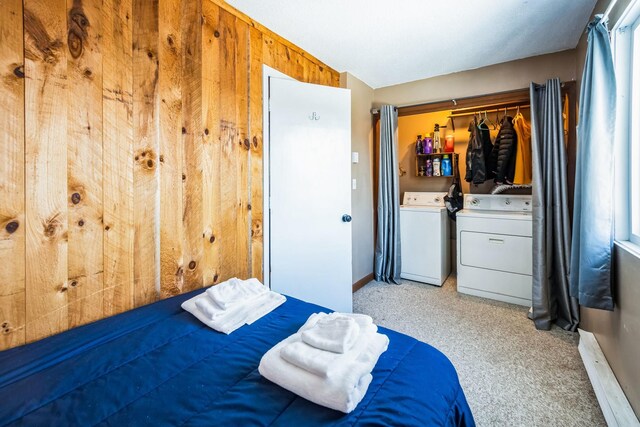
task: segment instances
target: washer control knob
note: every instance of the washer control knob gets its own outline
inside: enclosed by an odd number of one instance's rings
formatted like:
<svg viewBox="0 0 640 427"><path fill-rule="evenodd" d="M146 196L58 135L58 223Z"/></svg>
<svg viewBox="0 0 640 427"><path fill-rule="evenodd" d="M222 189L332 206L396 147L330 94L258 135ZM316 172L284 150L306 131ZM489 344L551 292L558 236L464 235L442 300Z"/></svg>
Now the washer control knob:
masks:
<svg viewBox="0 0 640 427"><path fill-rule="evenodd" d="M511 203L512 202L508 199L505 200L505 205L509 206Z"/></svg>
<svg viewBox="0 0 640 427"><path fill-rule="evenodd" d="M476 198L475 198L471 200L471 205L473 206L477 206L479 204L479 200Z"/></svg>

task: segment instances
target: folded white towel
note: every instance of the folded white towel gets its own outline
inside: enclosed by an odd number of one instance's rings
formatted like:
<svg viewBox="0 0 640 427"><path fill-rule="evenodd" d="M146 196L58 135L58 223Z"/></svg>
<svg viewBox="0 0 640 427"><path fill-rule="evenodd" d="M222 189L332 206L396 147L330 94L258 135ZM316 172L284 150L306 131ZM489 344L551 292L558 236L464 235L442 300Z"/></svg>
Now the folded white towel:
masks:
<svg viewBox="0 0 640 427"><path fill-rule="evenodd" d="M252 278L247 280L241 280L237 278L233 278L210 288L206 291L208 296L223 309L229 309L238 304L242 304L267 293L269 289L256 279Z"/></svg>
<svg viewBox="0 0 640 427"><path fill-rule="evenodd" d="M281 350L288 345L302 340L300 331L281 342L267 352L261 360L259 367L259 373L269 380L298 395L317 404L346 413L352 412L364 396L372 379L370 372L377 362L379 355L387 349L389 339L384 335L376 333L377 339L369 342L383 343L382 349L379 354L366 351L362 352L352 363L338 364L331 372L330 377L323 378L284 360L281 356ZM312 315L300 330L302 331L311 327L323 316Z"/></svg>
<svg viewBox="0 0 640 427"><path fill-rule="evenodd" d="M366 373L370 372L377 359L387 346L386 336L376 333L377 327L372 324L361 330L354 346L343 354L322 350L312 346L302 341L295 341L283 347L280 354L283 359L290 363L322 377L329 377L334 376L346 365L355 370Z"/></svg>
<svg viewBox="0 0 640 427"><path fill-rule="evenodd" d="M360 335L360 327L355 319L349 316L333 313L322 318L312 327L302 333L302 341L318 349L338 353L344 353L352 347Z"/></svg>
<svg viewBox="0 0 640 427"><path fill-rule="evenodd" d="M245 324L250 324L272 311L286 301L285 296L270 291L244 304L236 304L231 309L224 310L211 301L206 291L182 303L182 308L189 312L209 327L226 334L230 334Z"/></svg>

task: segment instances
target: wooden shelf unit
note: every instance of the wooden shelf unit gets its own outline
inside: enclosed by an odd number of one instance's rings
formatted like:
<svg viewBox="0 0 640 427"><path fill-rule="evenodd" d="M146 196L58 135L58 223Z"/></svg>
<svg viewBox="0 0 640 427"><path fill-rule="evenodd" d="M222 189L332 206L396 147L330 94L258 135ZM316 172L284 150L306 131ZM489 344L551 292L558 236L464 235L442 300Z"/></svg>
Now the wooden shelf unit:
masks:
<svg viewBox="0 0 640 427"><path fill-rule="evenodd" d="M415 167L415 177L432 178L452 178L458 161L458 154L454 152L441 152L443 153L416 154ZM427 176L419 174L420 167L426 166L427 159L432 159L436 157L440 157L442 162L443 155L447 155L451 158L452 171L452 175Z"/></svg>

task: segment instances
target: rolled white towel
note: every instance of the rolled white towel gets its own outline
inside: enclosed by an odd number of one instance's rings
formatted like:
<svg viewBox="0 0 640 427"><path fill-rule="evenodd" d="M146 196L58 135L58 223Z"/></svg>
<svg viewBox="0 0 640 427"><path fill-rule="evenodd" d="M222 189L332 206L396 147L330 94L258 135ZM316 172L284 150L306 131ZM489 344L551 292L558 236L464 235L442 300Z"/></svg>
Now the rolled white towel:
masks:
<svg viewBox="0 0 640 427"><path fill-rule="evenodd" d="M241 280L237 278L233 278L210 288L206 291L208 296L219 306L223 309L229 309L238 304L244 303L267 293L269 289L256 279L252 278L247 280Z"/></svg>
<svg viewBox="0 0 640 427"><path fill-rule="evenodd" d="M302 340L309 345L321 350L324 350L336 353L344 353L354 345L360 334L360 327L355 319L349 316L333 313L322 318L312 327L302 332Z"/></svg>
<svg viewBox="0 0 640 427"><path fill-rule="evenodd" d="M373 324L362 329L353 347L343 354L322 350L309 345L302 341L295 341L283 347L280 354L283 359L290 363L322 377L332 377L346 365L361 372L370 372L377 359L387 346L386 336L377 333L377 327ZM369 357L362 353L370 353Z"/></svg>
<svg viewBox="0 0 640 427"><path fill-rule="evenodd" d="M372 378L370 371L365 373L362 369L356 369L350 364L340 364L329 378L323 378L284 360L280 355L282 348L296 341L300 342L301 338L299 332L285 339L267 352L263 357L259 365L259 371L262 376L284 388L308 400L320 405L346 413L352 412L365 395ZM367 364L373 368L378 358L370 355L356 358L359 368ZM301 330L311 327L322 316L312 315L303 326ZM384 352L388 345L388 338L380 333L381 338L384 342Z"/></svg>
<svg viewBox="0 0 640 427"><path fill-rule="evenodd" d="M224 310L211 301L206 292L198 295L182 303L182 308L191 313L202 322L213 329L226 334L230 334L245 324L250 324L267 314L285 302L286 298L283 295L270 291L244 304L236 304L231 309Z"/></svg>

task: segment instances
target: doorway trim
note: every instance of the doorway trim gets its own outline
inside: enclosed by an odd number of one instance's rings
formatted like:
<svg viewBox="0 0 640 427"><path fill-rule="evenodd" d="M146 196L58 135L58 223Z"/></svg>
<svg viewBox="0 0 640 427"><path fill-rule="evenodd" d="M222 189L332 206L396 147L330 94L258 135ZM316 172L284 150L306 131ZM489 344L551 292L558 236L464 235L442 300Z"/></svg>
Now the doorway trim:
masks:
<svg viewBox="0 0 640 427"><path fill-rule="evenodd" d="M263 64L262 66L263 74L263 89L262 93L263 103L263 283L270 289L270 196L270 145L269 88L269 78L277 78L291 80L297 80L275 69Z"/></svg>

